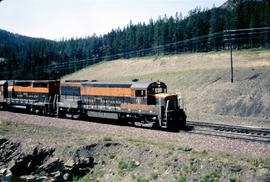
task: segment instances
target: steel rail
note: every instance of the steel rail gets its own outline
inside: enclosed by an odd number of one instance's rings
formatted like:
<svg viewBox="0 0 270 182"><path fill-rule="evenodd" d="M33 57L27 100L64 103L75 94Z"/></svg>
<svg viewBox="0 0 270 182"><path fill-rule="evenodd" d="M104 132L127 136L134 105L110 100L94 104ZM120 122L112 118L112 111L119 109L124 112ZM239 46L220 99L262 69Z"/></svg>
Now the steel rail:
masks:
<svg viewBox="0 0 270 182"><path fill-rule="evenodd" d="M189 128L188 132L192 133L199 134L207 135L224 137L234 139L238 139L257 142L270 143L270 129L257 127L251 127L235 125L219 124L215 123L203 122L191 121L187 121L187 128Z"/></svg>

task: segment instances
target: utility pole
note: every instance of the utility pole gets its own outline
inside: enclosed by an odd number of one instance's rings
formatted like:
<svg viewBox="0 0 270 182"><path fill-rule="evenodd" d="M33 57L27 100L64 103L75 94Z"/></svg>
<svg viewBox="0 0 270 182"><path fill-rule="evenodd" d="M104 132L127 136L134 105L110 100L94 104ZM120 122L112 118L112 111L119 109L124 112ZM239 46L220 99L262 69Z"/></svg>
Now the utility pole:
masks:
<svg viewBox="0 0 270 182"><path fill-rule="evenodd" d="M232 84L234 79L233 78L234 75L233 74L233 57L232 52L233 48L232 41L232 37L231 33L233 32L229 32L229 36L230 48L230 55L231 69L231 82Z"/></svg>
<svg viewBox="0 0 270 182"><path fill-rule="evenodd" d="M233 49L232 46L232 41L230 40L231 41L230 46L230 51L231 65L231 83L233 83L233 62L232 49Z"/></svg>

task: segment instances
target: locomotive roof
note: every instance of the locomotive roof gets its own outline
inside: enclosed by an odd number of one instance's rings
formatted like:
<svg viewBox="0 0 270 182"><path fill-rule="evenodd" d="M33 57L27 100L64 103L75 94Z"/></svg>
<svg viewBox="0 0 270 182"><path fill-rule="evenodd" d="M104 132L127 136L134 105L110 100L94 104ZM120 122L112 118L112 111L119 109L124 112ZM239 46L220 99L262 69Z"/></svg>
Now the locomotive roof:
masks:
<svg viewBox="0 0 270 182"><path fill-rule="evenodd" d="M71 83L76 82L80 83L83 82L87 82L89 80L66 80L63 82L69 82L67 83L73 82Z"/></svg>
<svg viewBox="0 0 270 182"><path fill-rule="evenodd" d="M165 83L161 82L154 82L151 81L147 82L113 82L115 83L109 82L83 82L82 84L83 86L100 87L118 88L124 88L141 89L146 89L151 86L156 86L160 85L160 87L166 87Z"/></svg>
<svg viewBox="0 0 270 182"><path fill-rule="evenodd" d="M152 82L132 82L132 84L131 88L134 89L147 89L151 83L154 83Z"/></svg>
<svg viewBox="0 0 270 182"><path fill-rule="evenodd" d="M123 82L83 82L82 85L85 86L98 87L102 87L117 88L130 88L132 84L133 83L125 82L127 83Z"/></svg>
<svg viewBox="0 0 270 182"><path fill-rule="evenodd" d="M57 80L14 80L15 83L29 82L38 83L36 82L41 83L54 82Z"/></svg>
<svg viewBox="0 0 270 182"><path fill-rule="evenodd" d="M4 83L5 85L7 81L3 80L0 80L0 86L4 85Z"/></svg>
<svg viewBox="0 0 270 182"><path fill-rule="evenodd" d="M160 87L166 87L165 83L161 82L157 81L159 82L154 82L151 81L147 82L132 82L132 84L131 88L134 89L146 89L150 87L155 87L160 85Z"/></svg>

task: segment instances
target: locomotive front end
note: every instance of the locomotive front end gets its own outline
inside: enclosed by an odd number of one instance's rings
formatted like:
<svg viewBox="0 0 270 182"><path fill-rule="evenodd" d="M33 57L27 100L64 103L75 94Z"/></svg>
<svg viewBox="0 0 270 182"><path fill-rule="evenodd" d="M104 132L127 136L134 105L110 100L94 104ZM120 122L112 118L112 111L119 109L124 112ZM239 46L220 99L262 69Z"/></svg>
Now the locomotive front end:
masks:
<svg viewBox="0 0 270 182"><path fill-rule="evenodd" d="M160 127L169 129L170 130L177 130L180 128L184 128L186 124L186 115L183 108L179 104L179 100L177 95L176 94L158 93L159 94L155 94L155 99L156 97L157 104L159 107L159 123Z"/></svg>
<svg viewBox="0 0 270 182"><path fill-rule="evenodd" d="M179 105L180 103L177 94L171 94L167 93L167 88L166 84L163 83L158 81L151 84L148 89L148 104L155 104L158 108L158 123L161 128L163 128L171 130L177 130L180 128L184 128L186 124L186 115L184 111L183 106Z"/></svg>

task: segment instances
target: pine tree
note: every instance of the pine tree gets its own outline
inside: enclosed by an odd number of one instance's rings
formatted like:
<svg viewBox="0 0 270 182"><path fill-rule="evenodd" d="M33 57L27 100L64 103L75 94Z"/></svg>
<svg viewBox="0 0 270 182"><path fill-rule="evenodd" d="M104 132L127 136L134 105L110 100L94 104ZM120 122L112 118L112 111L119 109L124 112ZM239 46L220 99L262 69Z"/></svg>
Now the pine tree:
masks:
<svg viewBox="0 0 270 182"><path fill-rule="evenodd" d="M213 8L211 12L210 27L209 33L210 35L208 39L208 43L210 50L212 49L216 49L216 45L215 38L214 36L211 36L218 31L217 22L218 24L218 16L217 18L218 14L216 13L218 13L216 8Z"/></svg>

